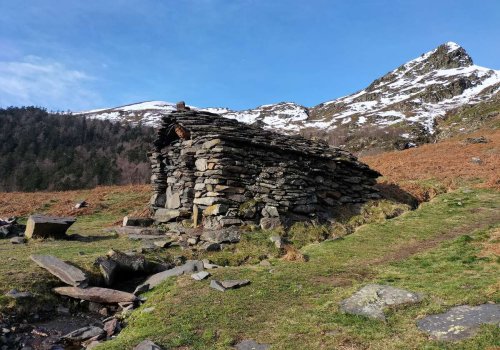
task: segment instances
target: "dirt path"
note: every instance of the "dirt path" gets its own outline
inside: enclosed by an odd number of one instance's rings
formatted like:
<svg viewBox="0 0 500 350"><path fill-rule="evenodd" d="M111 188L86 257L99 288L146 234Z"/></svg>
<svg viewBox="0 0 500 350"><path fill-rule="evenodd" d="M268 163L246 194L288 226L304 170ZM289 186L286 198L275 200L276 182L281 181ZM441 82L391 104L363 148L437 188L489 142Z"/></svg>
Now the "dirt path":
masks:
<svg viewBox="0 0 500 350"><path fill-rule="evenodd" d="M409 244L407 243L396 248L396 250L377 259L367 260L360 263L368 265L380 265L403 260L411 256L431 249L437 246L444 241L450 240L477 229L482 229L496 223L500 223L500 213L498 210L486 208L479 208L478 213L481 212L486 213L480 216L472 223L455 228L447 232L446 231L438 236L425 240Z"/></svg>

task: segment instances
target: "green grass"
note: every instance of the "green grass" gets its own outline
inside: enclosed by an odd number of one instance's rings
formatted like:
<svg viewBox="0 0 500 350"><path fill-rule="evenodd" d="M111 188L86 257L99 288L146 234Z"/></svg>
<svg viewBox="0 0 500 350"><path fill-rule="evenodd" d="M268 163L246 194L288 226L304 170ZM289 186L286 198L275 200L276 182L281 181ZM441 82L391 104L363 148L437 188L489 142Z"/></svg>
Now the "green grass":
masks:
<svg viewBox="0 0 500 350"><path fill-rule="evenodd" d="M482 244L500 221L500 193L486 190L476 190L466 193L459 191L438 196L418 209L391 220L363 225L353 234L339 240L307 245L301 251L310 258L307 263L292 263L274 259L272 269L254 265L227 268L212 272L216 278L249 278L252 285L223 293L210 289L207 281L197 282L185 277L169 281L147 294L148 300L143 307L156 307L152 313L142 313L140 308L129 317L128 325L116 339L103 344L99 349L130 349L143 339L149 338L168 348L197 349L229 349L234 342L246 338L272 344L274 349L480 349L500 345L498 330L495 326L483 327L478 335L468 340L457 343L441 343L430 340L416 328L415 321L425 315L443 311L454 305L466 303L477 304L490 301L499 302L500 296L495 284L499 277L497 260L490 258L480 258L478 254ZM425 297L422 303L409 307L390 311L387 323L339 313L338 303L359 288L369 283L384 283L422 293Z"/></svg>

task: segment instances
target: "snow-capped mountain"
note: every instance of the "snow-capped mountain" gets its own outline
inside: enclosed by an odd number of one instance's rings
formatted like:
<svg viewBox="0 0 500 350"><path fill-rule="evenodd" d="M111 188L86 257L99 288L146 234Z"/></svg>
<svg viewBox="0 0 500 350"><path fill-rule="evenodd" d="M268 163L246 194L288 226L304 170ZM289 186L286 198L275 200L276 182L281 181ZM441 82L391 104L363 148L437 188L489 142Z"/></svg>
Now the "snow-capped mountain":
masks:
<svg viewBox="0 0 500 350"><path fill-rule="evenodd" d="M336 144L349 144L349 140L361 136L363 130L370 129L373 138L377 133L372 130L377 129L387 133L391 130L401 138L417 142L424 134L431 135L434 131L435 120L455 108L468 104L474 104L488 99L500 92L500 71L474 65L472 59L462 47L455 43L448 42L399 67L376 80L364 89L351 95L325 102L311 108L305 107L292 102L284 102L268 105L263 105L256 108L242 111L233 111L226 108L190 108L205 110L247 123L259 123L265 127L287 133L301 133L306 135L323 137ZM157 126L161 116L175 109L175 104L161 101L149 101L120 107L76 113L87 117Z"/></svg>

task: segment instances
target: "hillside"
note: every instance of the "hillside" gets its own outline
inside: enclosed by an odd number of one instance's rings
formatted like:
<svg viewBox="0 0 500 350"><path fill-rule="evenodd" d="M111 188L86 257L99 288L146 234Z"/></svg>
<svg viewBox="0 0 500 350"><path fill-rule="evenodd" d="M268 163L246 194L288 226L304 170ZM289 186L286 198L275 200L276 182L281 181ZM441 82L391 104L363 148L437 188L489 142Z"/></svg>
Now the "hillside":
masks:
<svg viewBox="0 0 500 350"><path fill-rule="evenodd" d="M345 227L356 224L354 233L347 235L335 227L298 225L287 235L308 261L287 261L268 239L275 231L249 231L238 245L227 246L223 251L203 253L213 262L230 266L210 271L215 279L250 279L251 285L222 293L208 287L208 282L195 281L188 276L170 279L145 295L147 299L144 305L124 317L125 327L117 337L100 345L97 349L131 349L146 337L168 349L230 349L243 338L273 345L272 349L290 349L290 344L299 349L465 349L469 350L495 348L500 342L496 325L482 326L476 335L459 342L443 342L431 338L417 328L416 323L427 315L443 312L457 305L499 302L498 275L498 247L500 196L498 190L500 135L498 131L479 130L473 137L485 136L489 143L467 143L464 136L399 152L392 152L362 158L383 174L380 185L386 195L393 198L404 189L418 199L427 201L415 209L390 220L392 201L365 206L363 214L343 223ZM53 295L51 288L62 284L23 257L32 254L52 254L96 274L93 262L110 249L141 250L141 243L103 231L129 213L144 213L151 190L145 185L103 187L88 190L42 193L0 193L0 217L14 215L24 217L34 211L60 215L77 215L78 219L70 232L88 235L91 241L34 240L25 245L12 245L6 240L0 240L0 258L7 263L0 265L0 315L15 310L24 316L37 310L43 316L43 307L68 305L72 310L76 307ZM421 293L424 299L420 304L388 309L386 322L340 313L339 302L370 282L384 284ZM159 261L170 261L179 256L193 257L189 251L174 247L147 253L147 257ZM37 305L10 300L2 294L13 288L35 292ZM36 331L22 337L35 337L39 331L50 333L43 322L34 325ZM75 210L72 203L84 197L90 205L82 210ZM471 163L472 157L480 158L482 163ZM401 214L402 205L395 208ZM263 259L271 265L259 263Z"/></svg>
<svg viewBox="0 0 500 350"><path fill-rule="evenodd" d="M116 184L143 183L148 181L150 170L146 155L154 135L153 129L148 127L125 125L99 120L91 120L77 116L53 114L39 108L28 107L0 109L0 191L66 190Z"/></svg>
<svg viewBox="0 0 500 350"><path fill-rule="evenodd" d="M466 106L470 106L497 98L500 90L500 71L490 69L475 65L465 49L453 42L448 42L402 65L372 82L369 86L351 95L325 102L310 108L291 102L263 105L256 108L242 111L232 111L225 108L199 108L247 123L258 123L267 128L286 133L299 133L309 137L317 137L327 140L331 145L342 146L354 152L373 150L403 149L431 141L440 131L438 120L446 116L448 112ZM157 126L162 115L174 109L174 103L151 101L114 108L77 113L92 118L144 124Z"/></svg>

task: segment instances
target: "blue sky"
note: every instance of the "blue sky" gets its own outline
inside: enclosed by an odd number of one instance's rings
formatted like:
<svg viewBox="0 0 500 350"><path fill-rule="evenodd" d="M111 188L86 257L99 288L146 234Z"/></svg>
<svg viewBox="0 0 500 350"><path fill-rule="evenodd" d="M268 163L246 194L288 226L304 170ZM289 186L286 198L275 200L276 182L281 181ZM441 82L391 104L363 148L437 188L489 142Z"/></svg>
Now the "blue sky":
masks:
<svg viewBox="0 0 500 350"><path fill-rule="evenodd" d="M90 0L0 0L0 106L19 105L38 105L54 110L81 110L115 106L147 100L184 101L197 107L222 106L234 109L243 109L281 101L291 101L310 106L355 92L399 65L447 41L455 41L464 47L478 65L500 70L500 0L467 1L459 0L368 0L348 1L326 0Z"/></svg>

